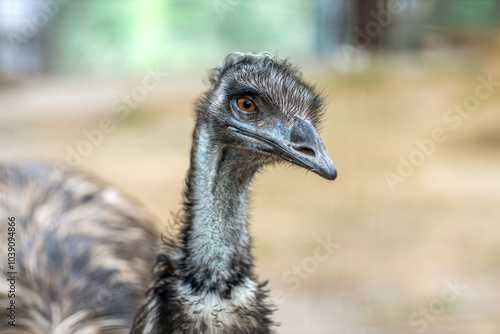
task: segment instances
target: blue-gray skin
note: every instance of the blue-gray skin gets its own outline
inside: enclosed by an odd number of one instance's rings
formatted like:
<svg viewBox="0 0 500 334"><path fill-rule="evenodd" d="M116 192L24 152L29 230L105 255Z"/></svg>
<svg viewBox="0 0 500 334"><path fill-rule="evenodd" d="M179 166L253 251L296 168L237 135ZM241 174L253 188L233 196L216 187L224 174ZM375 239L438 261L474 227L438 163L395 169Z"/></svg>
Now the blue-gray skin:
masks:
<svg viewBox="0 0 500 334"><path fill-rule="evenodd" d="M336 170L316 130L321 118L323 101L315 91L300 78L299 72L286 61L278 60L268 53L252 54L235 53L228 56L223 66L213 70L208 91L197 101L191 160L184 193L184 208L177 219L181 229L177 235L163 238L163 245L156 257L153 281L145 299L141 298L150 279L146 269L154 262L152 253L158 240L154 226L141 209L117 193L104 195L109 189L80 174L63 168L62 178L50 179L50 165L35 172L22 172L39 167L0 167L0 189L14 188L0 200L0 213L6 216L17 215L26 221L19 227L26 235L26 241L19 245L19 256L34 264L24 268L27 278L19 285L26 316L17 321L34 327L40 323L49 329L39 333L57 333L56 329L66 326L62 333L75 333L86 326L94 333L125 333L131 328L133 334L148 333L272 333L273 324L271 317L272 309L263 283L259 283L254 273L247 225L249 189L255 174L266 165L286 160L332 181L336 176ZM117 292L97 308L85 300L94 299L101 289ZM53 190L34 196L30 194L43 188L38 183L46 183ZM133 309L143 300L132 325ZM82 189L92 188L92 196L83 195ZM45 201L45 209L40 211L39 206ZM38 333L28 329L26 333Z"/></svg>

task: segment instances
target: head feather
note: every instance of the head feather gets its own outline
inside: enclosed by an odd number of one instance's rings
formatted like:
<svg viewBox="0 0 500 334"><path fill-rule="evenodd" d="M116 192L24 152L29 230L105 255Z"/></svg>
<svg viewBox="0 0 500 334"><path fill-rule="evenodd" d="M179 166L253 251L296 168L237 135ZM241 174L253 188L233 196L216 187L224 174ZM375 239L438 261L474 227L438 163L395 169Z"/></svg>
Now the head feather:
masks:
<svg viewBox="0 0 500 334"><path fill-rule="evenodd" d="M324 113L324 100L312 85L303 80L301 72L286 59L279 59L268 51L257 53L245 53L237 52L229 54L221 67L215 68L210 72L209 79L211 88L207 95L213 97L212 93L222 86L229 90L233 87L246 87L256 92L267 100L275 105L292 120L296 116L310 122L318 127Z"/></svg>

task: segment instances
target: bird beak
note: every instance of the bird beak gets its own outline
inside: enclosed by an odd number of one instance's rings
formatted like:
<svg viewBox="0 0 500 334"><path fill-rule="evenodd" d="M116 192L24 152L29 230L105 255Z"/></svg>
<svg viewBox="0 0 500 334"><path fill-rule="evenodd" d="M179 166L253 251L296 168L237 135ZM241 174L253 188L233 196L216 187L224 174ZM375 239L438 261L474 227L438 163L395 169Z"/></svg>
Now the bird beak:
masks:
<svg viewBox="0 0 500 334"><path fill-rule="evenodd" d="M278 120L273 126L269 126L263 131L258 131L247 129L240 127L228 126L229 129L244 136L252 138L259 141L264 147L260 149L269 154L271 154L311 171L328 180L334 180L337 176L337 170L321 140L318 132L314 126L300 118L296 117L291 128L288 128L289 131L283 131L284 128Z"/></svg>
<svg viewBox="0 0 500 334"><path fill-rule="evenodd" d="M313 172L326 179L333 180L337 177L337 170L326 149L323 144L319 134L315 127L309 123L299 118L295 118L288 143L283 143L282 148L282 158Z"/></svg>

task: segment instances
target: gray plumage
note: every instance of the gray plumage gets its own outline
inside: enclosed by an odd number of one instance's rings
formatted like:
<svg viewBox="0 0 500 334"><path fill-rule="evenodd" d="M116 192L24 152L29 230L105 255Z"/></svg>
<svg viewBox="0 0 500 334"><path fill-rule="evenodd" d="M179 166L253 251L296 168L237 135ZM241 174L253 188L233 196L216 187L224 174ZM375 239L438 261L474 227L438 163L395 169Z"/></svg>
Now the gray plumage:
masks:
<svg viewBox="0 0 500 334"><path fill-rule="evenodd" d="M271 308L264 285L254 275L247 224L247 207L250 185L256 173L266 165L281 161L288 161L330 179L336 178L336 170L315 128L320 122L323 101L315 91L300 78L299 72L286 61L278 60L268 53L252 54L235 53L228 56L223 66L212 71L209 90L197 101L190 168L186 180L183 209L179 217L180 234L165 239L154 261L158 235L152 222L140 208L113 189L70 169L50 165L0 166L0 217L15 216L19 221L18 230L24 240L18 245L19 271L25 274L19 282L20 300L25 317L18 316L18 324L26 326L26 333L39 333L28 327L39 328L40 322L45 327L40 333L125 333L132 328L131 333L272 333ZM109 291L111 297L100 303L95 303L101 290ZM152 281L148 271L155 261ZM134 310L138 307L137 315L132 325ZM24 333L7 328L12 333Z"/></svg>
<svg viewBox="0 0 500 334"><path fill-rule="evenodd" d="M15 244L16 266L15 298L8 298L8 283L4 278L0 282L0 332L4 334L15 333L45 334L50 333L127 333L130 329L133 317L150 282L151 262L156 251L155 242L160 236L150 218L132 201L120 194L117 190L81 173L59 164L30 163L21 165L0 165L0 270L2 276L11 271L7 267L7 217L15 217ZM15 300L16 314L15 326L8 325L7 308L9 300Z"/></svg>

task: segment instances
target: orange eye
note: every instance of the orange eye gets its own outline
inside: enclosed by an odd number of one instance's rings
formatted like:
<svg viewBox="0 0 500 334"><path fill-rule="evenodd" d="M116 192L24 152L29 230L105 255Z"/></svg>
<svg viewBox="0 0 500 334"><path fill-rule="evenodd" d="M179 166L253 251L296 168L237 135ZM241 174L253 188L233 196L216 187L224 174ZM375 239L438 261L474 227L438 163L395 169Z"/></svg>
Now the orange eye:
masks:
<svg viewBox="0 0 500 334"><path fill-rule="evenodd" d="M247 98L239 98L237 101L237 105L240 110L244 112L251 112L256 110L256 106L254 102Z"/></svg>

